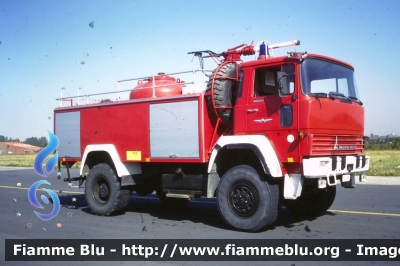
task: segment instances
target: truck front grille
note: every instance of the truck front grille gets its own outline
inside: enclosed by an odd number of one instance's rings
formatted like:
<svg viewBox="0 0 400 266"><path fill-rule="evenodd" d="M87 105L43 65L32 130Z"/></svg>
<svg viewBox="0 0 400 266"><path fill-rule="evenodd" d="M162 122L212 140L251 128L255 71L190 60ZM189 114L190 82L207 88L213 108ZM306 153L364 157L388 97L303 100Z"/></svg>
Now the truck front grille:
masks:
<svg viewBox="0 0 400 266"><path fill-rule="evenodd" d="M344 135L332 135L314 134L310 134L311 155L336 155L359 154L364 151L364 136Z"/></svg>

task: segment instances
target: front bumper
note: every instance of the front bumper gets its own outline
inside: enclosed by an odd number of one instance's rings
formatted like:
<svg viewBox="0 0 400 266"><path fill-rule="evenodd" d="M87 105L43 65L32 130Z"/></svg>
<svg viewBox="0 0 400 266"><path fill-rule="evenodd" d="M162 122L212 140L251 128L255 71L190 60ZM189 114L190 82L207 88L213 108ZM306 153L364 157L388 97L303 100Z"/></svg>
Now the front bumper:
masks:
<svg viewBox="0 0 400 266"><path fill-rule="evenodd" d="M303 159L303 174L305 178L320 178L334 176L336 179L336 176L341 176L345 174L358 174L362 175L369 170L370 157L366 155L361 155L355 156L339 156L321 157L317 157L307 158Z"/></svg>

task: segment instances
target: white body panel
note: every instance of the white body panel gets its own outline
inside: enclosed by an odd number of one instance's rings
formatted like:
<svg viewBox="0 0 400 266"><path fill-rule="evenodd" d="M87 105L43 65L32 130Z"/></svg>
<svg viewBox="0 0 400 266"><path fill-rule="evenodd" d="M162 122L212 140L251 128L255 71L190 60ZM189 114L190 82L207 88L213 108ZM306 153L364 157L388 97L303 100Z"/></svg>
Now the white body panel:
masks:
<svg viewBox="0 0 400 266"><path fill-rule="evenodd" d="M101 144L97 145L88 145L85 149L80 170L80 175L84 174L83 173L83 169L85 165L85 162L89 153L91 152L98 151L103 151L107 152L110 156L115 166L117 173L116 173L119 177L129 175L136 174L140 174L142 173L140 163L123 163L120 159L116 149L114 145L112 144Z"/></svg>
<svg viewBox="0 0 400 266"><path fill-rule="evenodd" d="M283 177L282 172L278 158L269 140L266 136L262 135L239 135L235 136L221 136L217 142L215 146L211 155L208 167L208 171L210 174L211 169L219 150L225 146L231 144L249 144L254 146L258 148L264 158L263 158L268 167L269 173L274 177Z"/></svg>

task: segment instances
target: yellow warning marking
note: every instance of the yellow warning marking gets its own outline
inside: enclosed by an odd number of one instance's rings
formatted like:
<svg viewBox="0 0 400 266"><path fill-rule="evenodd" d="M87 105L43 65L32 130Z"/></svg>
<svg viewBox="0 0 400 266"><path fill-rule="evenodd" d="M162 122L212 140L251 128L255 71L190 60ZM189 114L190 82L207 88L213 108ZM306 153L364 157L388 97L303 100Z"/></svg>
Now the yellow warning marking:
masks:
<svg viewBox="0 0 400 266"><path fill-rule="evenodd" d="M287 158L287 161L290 162L294 162L294 159L292 158Z"/></svg>
<svg viewBox="0 0 400 266"><path fill-rule="evenodd" d="M334 212L347 213L351 214L355 214L370 215L386 216L399 217L400 217L400 214L390 213L385 213L367 212L352 211L340 210L329 210L327 211Z"/></svg>
<svg viewBox="0 0 400 266"><path fill-rule="evenodd" d="M10 188L17 189L28 190L29 188L14 187L8 186L0 186L0 188Z"/></svg>
<svg viewBox="0 0 400 266"><path fill-rule="evenodd" d="M126 151L126 156L127 160L140 161L141 159L141 151Z"/></svg>
<svg viewBox="0 0 400 266"><path fill-rule="evenodd" d="M8 186L0 186L0 188L7 188L16 189L29 190L29 188L14 187ZM84 192L80 192L70 191L61 190L63 194L64 193L69 194L69 193L78 194L84 194ZM58 193L61 191L59 190L51 190L54 192ZM43 190L44 192L44 189Z"/></svg>

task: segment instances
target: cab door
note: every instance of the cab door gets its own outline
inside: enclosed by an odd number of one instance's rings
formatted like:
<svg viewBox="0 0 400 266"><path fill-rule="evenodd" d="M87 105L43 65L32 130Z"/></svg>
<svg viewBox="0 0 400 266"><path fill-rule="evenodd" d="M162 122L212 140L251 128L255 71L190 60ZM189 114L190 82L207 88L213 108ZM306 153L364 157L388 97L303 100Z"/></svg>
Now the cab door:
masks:
<svg viewBox="0 0 400 266"><path fill-rule="evenodd" d="M282 156L281 160L293 162L298 156L298 149L296 149L297 129L298 125L297 120L297 104L295 90L295 80L296 82L295 67L292 63L255 68L253 74L252 94L248 98L246 113L246 134L264 134L271 140L277 152Z"/></svg>

